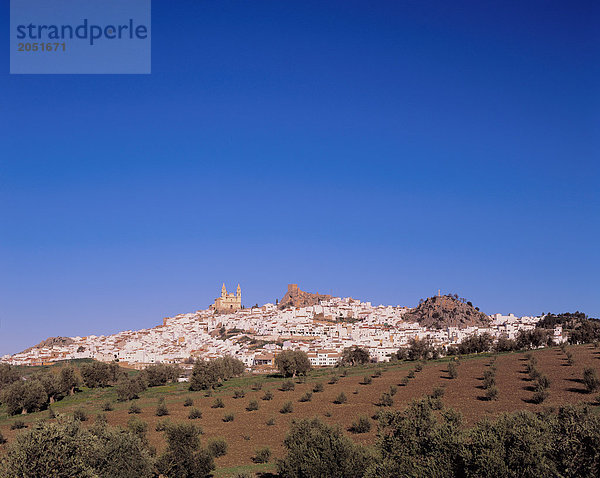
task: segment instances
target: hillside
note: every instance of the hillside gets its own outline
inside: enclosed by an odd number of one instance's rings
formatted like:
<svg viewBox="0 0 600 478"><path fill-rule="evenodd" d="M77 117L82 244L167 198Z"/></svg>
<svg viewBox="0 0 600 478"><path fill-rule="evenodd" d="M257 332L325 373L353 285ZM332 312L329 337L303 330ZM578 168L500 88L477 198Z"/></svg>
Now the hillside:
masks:
<svg viewBox="0 0 600 478"><path fill-rule="evenodd" d="M479 327L484 327L490 324L490 318L464 299L460 298L456 295L432 296L421 303L415 308L406 313L404 317L406 321L418 322L421 325L430 328L434 328L457 327L461 328L474 326Z"/></svg>
<svg viewBox="0 0 600 478"><path fill-rule="evenodd" d="M67 337L63 337L57 336L59 337L50 337L34 346L27 349L24 352L37 348L60 346L70 345L74 342L72 338Z"/></svg>

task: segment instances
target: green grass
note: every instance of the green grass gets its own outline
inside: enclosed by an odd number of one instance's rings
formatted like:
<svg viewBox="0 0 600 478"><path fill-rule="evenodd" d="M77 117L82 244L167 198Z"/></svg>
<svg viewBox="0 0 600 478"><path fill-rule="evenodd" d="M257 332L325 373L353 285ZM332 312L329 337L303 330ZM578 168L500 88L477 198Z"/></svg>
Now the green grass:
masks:
<svg viewBox="0 0 600 478"><path fill-rule="evenodd" d="M276 472L276 465L273 463L268 463L264 464L255 464L222 468L217 468L213 473L214 478L222 478L235 477L239 473L245 473L254 474L260 472L268 472L272 473Z"/></svg>

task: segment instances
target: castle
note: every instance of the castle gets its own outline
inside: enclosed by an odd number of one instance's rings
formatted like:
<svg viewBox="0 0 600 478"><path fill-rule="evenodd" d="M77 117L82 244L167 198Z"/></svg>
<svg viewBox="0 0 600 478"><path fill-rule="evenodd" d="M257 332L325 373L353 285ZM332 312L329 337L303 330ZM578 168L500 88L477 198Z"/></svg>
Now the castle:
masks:
<svg viewBox="0 0 600 478"><path fill-rule="evenodd" d="M218 313L226 313L238 311L242 308L241 303L241 289L238 283L236 294L228 293L224 283L223 283L221 291L221 297L216 298L214 303L209 307L214 310Z"/></svg>

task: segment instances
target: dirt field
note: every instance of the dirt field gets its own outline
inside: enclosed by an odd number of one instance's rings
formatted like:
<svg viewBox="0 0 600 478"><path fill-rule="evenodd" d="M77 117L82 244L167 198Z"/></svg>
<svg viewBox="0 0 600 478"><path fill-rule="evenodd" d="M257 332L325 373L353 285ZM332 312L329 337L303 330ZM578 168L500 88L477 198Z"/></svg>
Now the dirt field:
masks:
<svg viewBox="0 0 600 478"><path fill-rule="evenodd" d="M565 356L557 347L532 352L537 359L537 368L550 378L549 398L541 405L530 402L533 392L525 370L525 353L512 353L497 356L496 384L500 394L497 401L483 401L482 376L490 360L489 356L463 358L458 369L458 378L450 379L446 370L448 361L428 362L405 387L399 383L414 366L414 362L360 369L348 369L348 375L334 384L328 384L332 369L311 371L306 383L295 384L295 390L284 392L279 390L282 379L255 376L232 380L208 397L202 392L187 392L184 383L150 389L137 401L143 412L136 416L149 423L149 441L160 451L164 446L162 434L155 431L156 423L167 418L173 421L191 421L187 418L190 408L182 406L185 398L190 397L203 414L201 419L193 420L204 429L204 441L213 437L224 437L229 446L227 455L216 460L217 467L222 468L251 464L255 449L266 446L270 447L275 459L283 454L282 443L292 419L317 416L331 424L338 423L346 430L359 415L371 416L379 409L375 404L382 393L396 385L393 409L402 409L409 401L431 392L435 386L445 387L444 405L461 411L467 424L472 424L484 417L520 409L537 410L569 403L593 403L595 395L587 394L579 380L586 365L600 369L600 350L589 346L572 346L575 364L568 367ZM97 390L70 397L52 406L57 413L69 413L77 407L83 407L91 417L86 423L91 425L107 399L114 399L114 391ZM130 403L115 403L115 411L105 412L110 425L125 425L132 416L127 413ZM156 417L154 413L158 397L164 397L170 413L169 417ZM312 394L312 401L302 403L297 401L306 391L311 391L317 381L324 384L324 392ZM351 435L358 443L374 443L377 425L373 421L372 431L367 434ZM0 420L0 431L10 441L17 432L9 430L14 418ZM371 376L377 369L382 371L381 377L373 378L370 385L361 385L364 375ZM288 414L279 413L285 401L293 402L293 412ZM347 403L339 405L332 403L341 391L347 395ZM22 417L28 422L48 415L46 411ZM245 398L233 399L233 391L242 387L246 393ZM210 408L216 397L223 399L226 408ZM250 400L258 400L259 411L246 411ZM249 387L256 381L264 382L262 390L254 391ZM261 399L267 389L275 395L269 402ZM225 413L234 413L233 422L223 422ZM274 418L276 425L266 425L269 418Z"/></svg>

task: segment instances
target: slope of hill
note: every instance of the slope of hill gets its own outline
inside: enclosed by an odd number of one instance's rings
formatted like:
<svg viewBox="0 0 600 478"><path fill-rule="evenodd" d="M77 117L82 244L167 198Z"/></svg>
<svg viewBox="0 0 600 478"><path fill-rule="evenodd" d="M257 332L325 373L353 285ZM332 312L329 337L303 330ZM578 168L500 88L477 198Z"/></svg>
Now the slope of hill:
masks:
<svg viewBox="0 0 600 478"><path fill-rule="evenodd" d="M430 328L458 327L462 328L471 326L484 327L490 324L490 318L484 313L475 308L471 303L455 295L432 296L421 303L415 308L406 313L404 317L407 321L417 322L421 325Z"/></svg>

